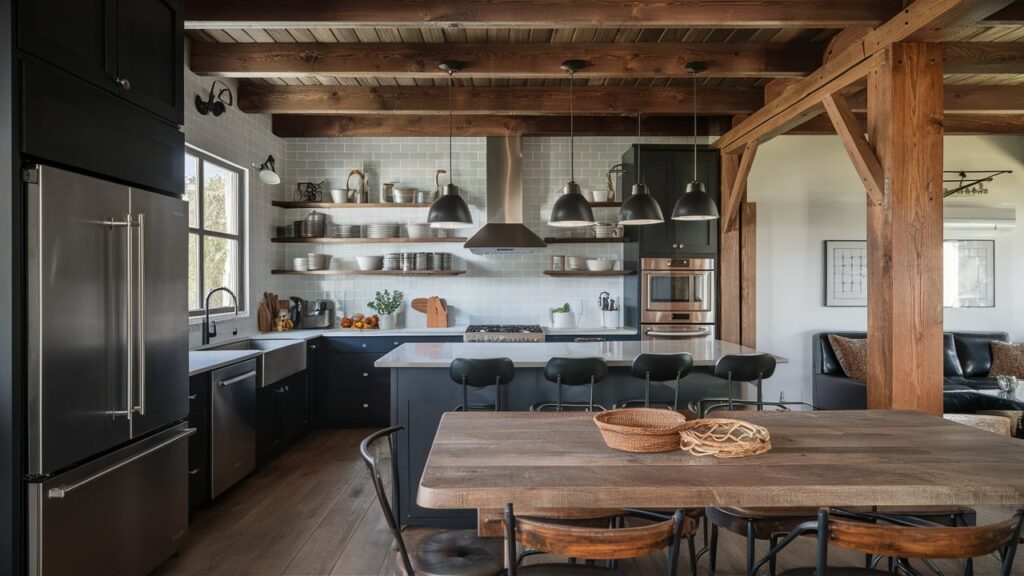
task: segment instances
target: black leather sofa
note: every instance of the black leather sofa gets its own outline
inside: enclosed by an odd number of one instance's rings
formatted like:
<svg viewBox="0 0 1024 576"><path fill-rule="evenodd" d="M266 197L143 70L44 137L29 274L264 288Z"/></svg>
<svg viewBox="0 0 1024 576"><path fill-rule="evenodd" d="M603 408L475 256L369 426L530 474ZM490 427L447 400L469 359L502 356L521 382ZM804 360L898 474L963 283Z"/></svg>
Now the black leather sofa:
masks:
<svg viewBox="0 0 1024 576"><path fill-rule="evenodd" d="M1009 335L1005 332L950 332L944 334L943 362L944 366L944 391L949 392L966 392L996 388L995 379L987 376L992 363L990 342L994 340L1009 342ZM822 332L812 335L813 375L812 379L814 407L824 410L866 409L866 383L852 380L843 371L828 339L829 334L854 339L866 338L866 332Z"/></svg>

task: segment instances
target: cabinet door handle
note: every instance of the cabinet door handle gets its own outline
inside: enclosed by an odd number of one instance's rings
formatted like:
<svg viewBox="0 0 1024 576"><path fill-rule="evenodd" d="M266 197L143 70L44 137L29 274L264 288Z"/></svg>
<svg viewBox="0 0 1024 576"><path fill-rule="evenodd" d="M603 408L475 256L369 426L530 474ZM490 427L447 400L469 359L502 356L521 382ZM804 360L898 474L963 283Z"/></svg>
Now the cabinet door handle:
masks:
<svg viewBox="0 0 1024 576"><path fill-rule="evenodd" d="M117 78L116 81L119 86L123 89L127 91L131 91L131 83L129 79L125 78Z"/></svg>
<svg viewBox="0 0 1024 576"><path fill-rule="evenodd" d="M188 397L189 400L195 400L198 398L198 394L189 394Z"/></svg>
<svg viewBox="0 0 1024 576"><path fill-rule="evenodd" d="M362 406L362 408L369 408L369 404L367 403L363 403Z"/></svg>
<svg viewBox="0 0 1024 576"><path fill-rule="evenodd" d="M369 376L370 375L366 372L364 372L363 371L362 376L365 378Z"/></svg>
<svg viewBox="0 0 1024 576"><path fill-rule="evenodd" d="M227 380L219 381L219 386L224 387L229 386L236 383L241 382L250 378L257 376L257 372L253 370L244 374Z"/></svg>
<svg viewBox="0 0 1024 576"><path fill-rule="evenodd" d="M198 467L188 471L189 476L190 475L197 475L200 469Z"/></svg>
<svg viewBox="0 0 1024 576"><path fill-rule="evenodd" d="M276 387L275 392L279 394L284 394L285 392L285 388L277 388Z"/></svg>
<svg viewBox="0 0 1024 576"><path fill-rule="evenodd" d="M398 346L399 344L399 342L398 341L394 341L393 344L394 346Z"/></svg>

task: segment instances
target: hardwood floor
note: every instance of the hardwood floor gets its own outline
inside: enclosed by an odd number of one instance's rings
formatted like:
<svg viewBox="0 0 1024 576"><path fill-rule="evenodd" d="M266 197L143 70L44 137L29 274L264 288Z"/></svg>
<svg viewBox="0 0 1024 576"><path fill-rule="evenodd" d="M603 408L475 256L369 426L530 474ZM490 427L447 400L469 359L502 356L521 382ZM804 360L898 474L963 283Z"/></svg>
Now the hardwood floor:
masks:
<svg viewBox="0 0 1024 576"><path fill-rule="evenodd" d="M211 506L199 513L181 552L156 571L157 576L186 575L248 576L265 575L313 576L320 575L372 576L400 574L393 561L392 542L364 466L358 455L358 444L370 430L319 429L309 433L281 456L245 480ZM745 571L745 539L725 531L721 532L717 575L739 575ZM779 569L813 565L813 542L797 542L780 557ZM621 569L632 575L664 574L664 558L651 556L621 563ZM830 566L862 565L863 555L830 549ZM976 560L976 574L998 574L998 564L992 557ZM980 510L980 523L1007 517L1009 510ZM959 574L958 565L946 563L946 574ZM679 574L690 574L684 552ZM700 561L699 574L707 574L707 558ZM1024 559L1012 573L1024 575ZM763 552L768 544L761 542L757 550Z"/></svg>

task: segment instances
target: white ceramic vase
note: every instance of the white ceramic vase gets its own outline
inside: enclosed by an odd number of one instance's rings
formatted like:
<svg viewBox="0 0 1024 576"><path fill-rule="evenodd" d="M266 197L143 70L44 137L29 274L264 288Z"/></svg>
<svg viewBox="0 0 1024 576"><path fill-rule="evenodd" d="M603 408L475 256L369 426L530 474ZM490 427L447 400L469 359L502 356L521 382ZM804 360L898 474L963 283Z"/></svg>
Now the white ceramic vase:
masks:
<svg viewBox="0 0 1024 576"><path fill-rule="evenodd" d="M397 313L394 313L386 315L381 315L379 318L379 328L383 330L391 330L397 328Z"/></svg>

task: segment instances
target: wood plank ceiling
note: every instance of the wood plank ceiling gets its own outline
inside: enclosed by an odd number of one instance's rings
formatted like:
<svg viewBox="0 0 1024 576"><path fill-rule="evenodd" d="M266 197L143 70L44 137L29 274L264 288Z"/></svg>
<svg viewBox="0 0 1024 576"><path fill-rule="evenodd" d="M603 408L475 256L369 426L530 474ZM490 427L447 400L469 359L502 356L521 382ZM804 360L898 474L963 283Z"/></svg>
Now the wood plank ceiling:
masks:
<svg viewBox="0 0 1024 576"><path fill-rule="evenodd" d="M435 69L437 55L468 53L488 63L455 77L456 87L482 89L462 94L460 113L482 115L557 115L566 102L550 89L569 85L559 68L562 59L574 57L592 60L594 73L577 76L576 85L592 91L594 101L582 106L582 114L688 114L692 104L687 93L692 84L683 67L687 58L703 56L713 64L698 80L707 97L701 115L726 116L756 111L775 79L798 77L815 70L842 28L772 22L775 26L714 27L703 20L694 28L680 25L649 27L637 24L554 27L535 25L544 15L525 19L518 25L492 26L474 19L474 11L459 25L399 21L394 28L372 23L372 10L363 7L345 23L326 13L319 19L312 13L272 20L291 5L275 10L264 0L246 3L186 0L186 25L192 53L192 69L201 75L242 77L239 102L243 110L284 114L330 114L444 113L446 78ZM957 31L947 52L947 86L993 86L991 94L982 89L967 93L959 109L981 113L989 100L1003 103L990 112L1024 113L1021 97L1007 97L1016 86L1024 86L1024 0L1020 1L980 24ZM878 2L863 0L864 22L846 15L852 29L879 22ZM381 0L384 12L403 9L397 0ZM423 56L417 66L409 66L410 54ZM365 91L341 90L337 87L363 87ZM573 46L579 44L583 53L573 56ZM519 56L512 65L501 64L512 56ZM550 52L550 73L543 67ZM639 110L649 98L651 110ZM357 45L362 51L352 52L346 46ZM514 3L498 0L490 6ZM671 50L660 55L659 45ZM354 4L335 1L332 6Z"/></svg>

